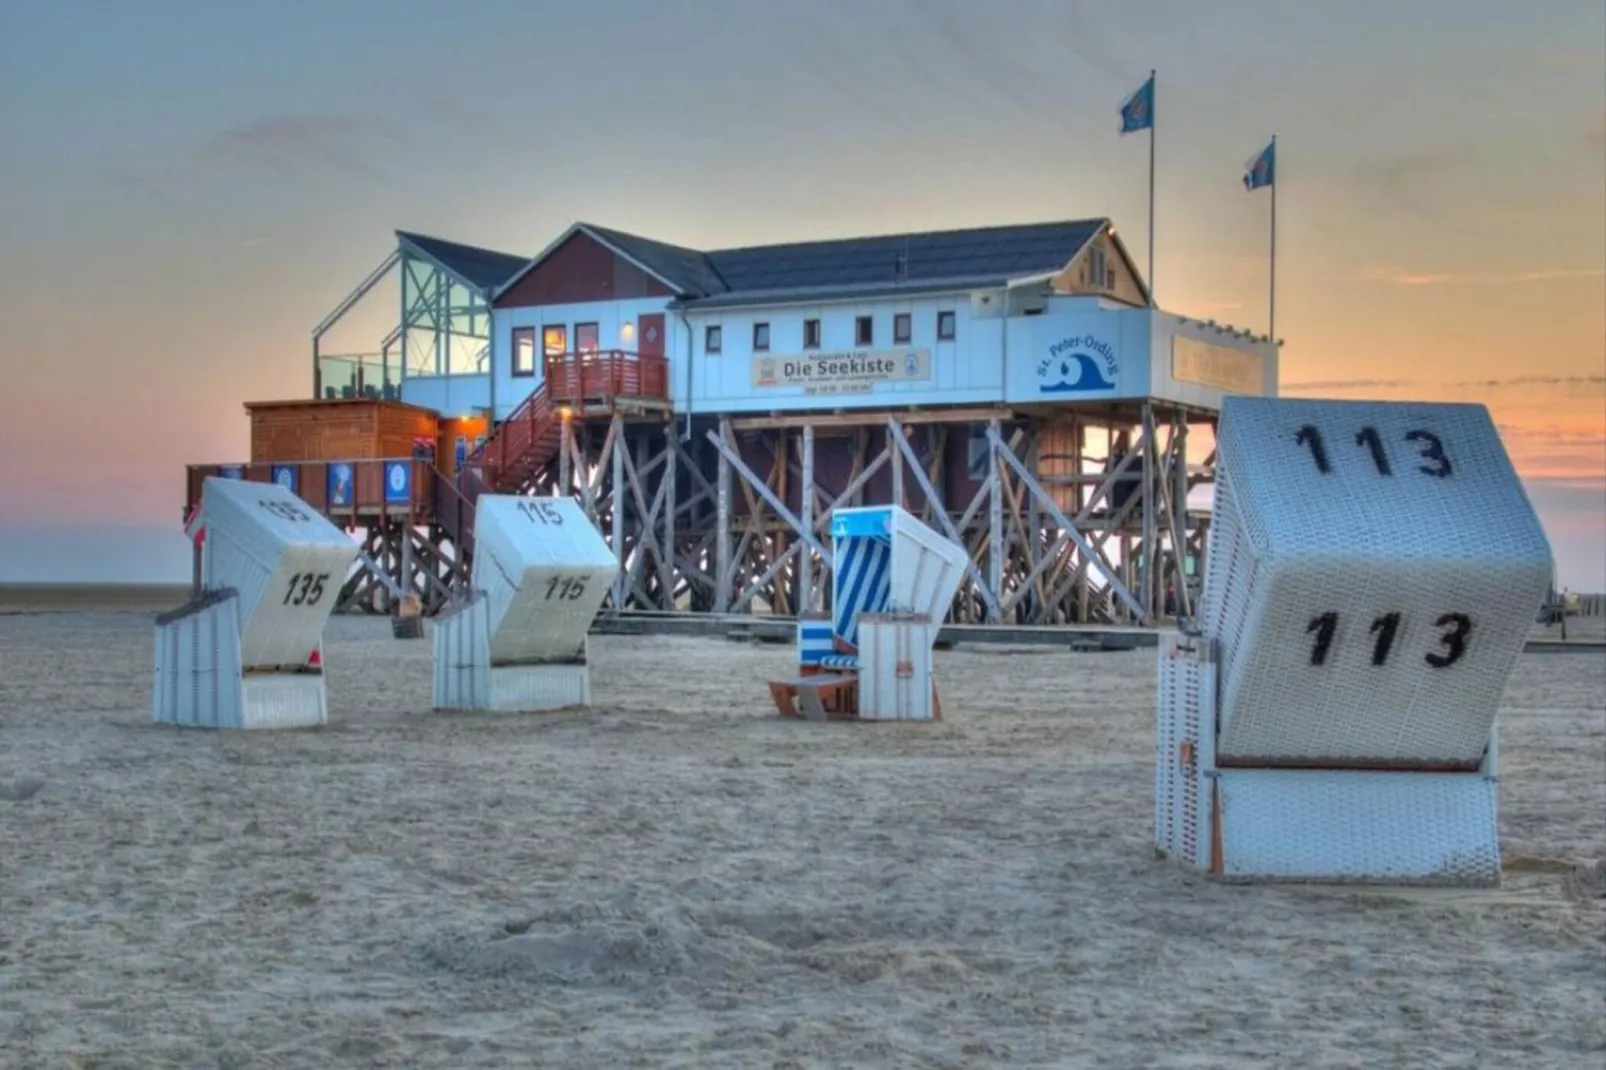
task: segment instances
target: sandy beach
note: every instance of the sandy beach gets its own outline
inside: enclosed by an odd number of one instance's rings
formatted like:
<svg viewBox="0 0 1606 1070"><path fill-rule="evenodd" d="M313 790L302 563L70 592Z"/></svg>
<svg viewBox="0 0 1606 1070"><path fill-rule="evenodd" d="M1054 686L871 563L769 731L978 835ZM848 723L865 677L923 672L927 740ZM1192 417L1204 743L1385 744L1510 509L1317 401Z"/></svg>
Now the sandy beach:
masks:
<svg viewBox="0 0 1606 1070"><path fill-rule="evenodd" d="M1600 1067L1606 1059L1606 720L1606 659L1592 654L1523 655L1502 714L1504 888L1483 892L1219 886L1152 857L1153 655L966 646L937 655L949 721L938 726L783 723L768 710L763 680L788 669L789 648L692 639L606 637L593 640L595 708L546 715L474 716L429 713L429 643L393 641L383 619L336 618L327 635L333 724L321 731L246 735L160 728L149 724L152 613L124 611L0 615L0 1064L9 1067L972 1067Z"/></svg>

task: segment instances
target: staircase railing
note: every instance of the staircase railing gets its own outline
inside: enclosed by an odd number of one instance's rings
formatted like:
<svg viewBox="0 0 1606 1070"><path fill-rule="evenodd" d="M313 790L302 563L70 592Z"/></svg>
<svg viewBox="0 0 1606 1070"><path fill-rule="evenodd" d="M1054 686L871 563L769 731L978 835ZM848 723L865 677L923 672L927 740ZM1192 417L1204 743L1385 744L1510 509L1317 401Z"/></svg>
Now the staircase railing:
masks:
<svg viewBox="0 0 1606 1070"><path fill-rule="evenodd" d="M460 488L461 480L455 481L436 468L430 467L431 489L434 520L451 536L457 560L464 560L472 553L473 545L475 508L478 490L474 492L472 497Z"/></svg>
<svg viewBox="0 0 1606 1070"><path fill-rule="evenodd" d="M551 428L554 417L551 401L544 382L522 402L507 419L500 424L489 438L469 455L465 464L466 469L480 469L484 475L483 484L487 487L496 485L500 474L523 463L534 446Z"/></svg>

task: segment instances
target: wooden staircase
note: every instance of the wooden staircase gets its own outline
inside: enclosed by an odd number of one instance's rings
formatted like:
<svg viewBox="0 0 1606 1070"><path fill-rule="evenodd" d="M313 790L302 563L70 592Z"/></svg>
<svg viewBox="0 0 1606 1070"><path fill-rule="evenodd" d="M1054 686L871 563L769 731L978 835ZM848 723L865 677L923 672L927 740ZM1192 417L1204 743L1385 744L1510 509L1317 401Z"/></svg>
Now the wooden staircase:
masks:
<svg viewBox="0 0 1606 1070"><path fill-rule="evenodd" d="M473 551L473 530L475 507L479 496L484 493L526 494L544 467L557 455L562 446L562 424L543 382L478 449L468 456L454 481L435 471L435 518L451 537L466 571Z"/></svg>
<svg viewBox="0 0 1606 1070"><path fill-rule="evenodd" d="M556 457L561 446L562 430L561 421L552 403L547 383L543 382L494 432L488 439L467 458L463 475L480 484L474 494L485 491L513 494L525 493L545 466Z"/></svg>

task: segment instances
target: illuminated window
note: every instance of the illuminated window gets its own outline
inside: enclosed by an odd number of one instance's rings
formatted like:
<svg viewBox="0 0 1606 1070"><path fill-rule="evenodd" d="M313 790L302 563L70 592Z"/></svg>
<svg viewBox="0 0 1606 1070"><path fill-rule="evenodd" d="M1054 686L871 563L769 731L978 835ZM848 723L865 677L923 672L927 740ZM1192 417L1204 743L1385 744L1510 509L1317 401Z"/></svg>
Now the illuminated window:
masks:
<svg viewBox="0 0 1606 1070"><path fill-rule="evenodd" d="M594 355L598 353L600 348L600 337L599 324L594 323L578 323L574 326L575 342L575 351L583 355Z"/></svg>
<svg viewBox="0 0 1606 1070"><path fill-rule="evenodd" d="M568 350L566 325L545 325L542 329L542 339L543 355L549 358L562 357Z"/></svg>

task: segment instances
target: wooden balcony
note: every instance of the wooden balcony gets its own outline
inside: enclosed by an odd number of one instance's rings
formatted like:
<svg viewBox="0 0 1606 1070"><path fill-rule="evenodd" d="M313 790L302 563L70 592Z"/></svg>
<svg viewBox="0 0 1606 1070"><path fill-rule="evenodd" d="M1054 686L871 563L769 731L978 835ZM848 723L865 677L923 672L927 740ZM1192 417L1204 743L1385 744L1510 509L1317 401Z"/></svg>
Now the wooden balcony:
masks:
<svg viewBox="0 0 1606 1070"><path fill-rule="evenodd" d="M600 350L549 355L544 364L547 394L552 404L568 406L583 410L594 408L613 408L618 402L645 403L644 407L669 408L668 362L666 357L619 350Z"/></svg>

